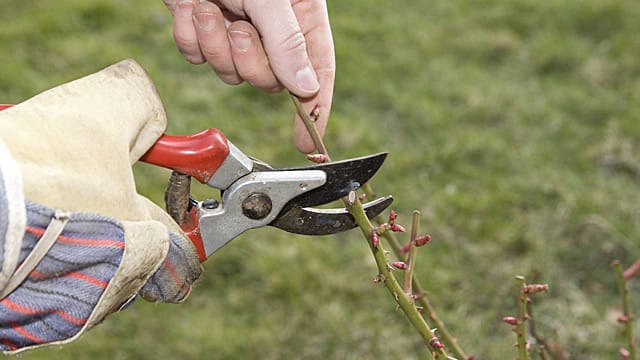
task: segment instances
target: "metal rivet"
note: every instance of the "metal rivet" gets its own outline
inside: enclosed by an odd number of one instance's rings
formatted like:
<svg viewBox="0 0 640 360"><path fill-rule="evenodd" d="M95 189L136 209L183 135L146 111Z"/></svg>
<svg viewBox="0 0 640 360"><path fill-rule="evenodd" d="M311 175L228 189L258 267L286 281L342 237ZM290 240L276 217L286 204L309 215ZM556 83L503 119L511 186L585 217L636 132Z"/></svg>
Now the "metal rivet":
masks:
<svg viewBox="0 0 640 360"><path fill-rule="evenodd" d="M271 200L268 195L260 193L255 193L250 195L243 201L242 206L242 211L245 216L249 218L254 220L258 220L263 219L268 216L272 209L272 204Z"/></svg>
<svg viewBox="0 0 640 360"><path fill-rule="evenodd" d="M202 202L202 208L209 210L211 210L215 209L219 206L219 202L217 200L213 199L207 199Z"/></svg>

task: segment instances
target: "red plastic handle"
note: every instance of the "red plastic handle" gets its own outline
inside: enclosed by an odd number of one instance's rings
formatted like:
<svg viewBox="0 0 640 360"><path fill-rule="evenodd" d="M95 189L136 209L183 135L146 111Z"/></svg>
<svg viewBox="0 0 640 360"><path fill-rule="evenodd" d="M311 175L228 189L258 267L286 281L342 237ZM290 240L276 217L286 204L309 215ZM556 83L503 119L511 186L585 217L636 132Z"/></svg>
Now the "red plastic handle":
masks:
<svg viewBox="0 0 640 360"><path fill-rule="evenodd" d="M192 176L202 183L207 183L224 161L229 153L229 147L228 142L223 133L216 129L211 128L195 134L178 136L164 134L158 140L141 159L145 162L174 170L184 174Z"/></svg>
<svg viewBox="0 0 640 360"><path fill-rule="evenodd" d="M200 231L199 220L196 208L192 207L188 212L186 217L186 221L181 226L182 229L191 241L195 248L197 252L200 262L203 262L207 260L207 257Z"/></svg>

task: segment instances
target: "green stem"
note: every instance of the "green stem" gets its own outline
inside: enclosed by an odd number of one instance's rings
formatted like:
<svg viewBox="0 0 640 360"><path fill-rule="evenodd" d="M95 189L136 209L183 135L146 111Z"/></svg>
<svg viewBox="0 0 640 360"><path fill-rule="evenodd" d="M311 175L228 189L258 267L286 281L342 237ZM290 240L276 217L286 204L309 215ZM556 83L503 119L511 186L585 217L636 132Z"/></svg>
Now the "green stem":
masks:
<svg viewBox="0 0 640 360"><path fill-rule="evenodd" d="M621 298L623 315L625 316L626 320L624 323L624 331L626 338L629 354L629 359L633 360L637 359L635 349L635 345L633 327L633 314L631 313L628 295L629 292L626 279L624 275L620 261L614 260L611 265L615 271Z"/></svg>
<svg viewBox="0 0 640 360"><path fill-rule="evenodd" d="M391 271L382 244L374 246L370 240L371 234L375 228L369 220L360 201L356 198L354 202L347 205L349 211L354 217L368 243L375 260L379 272L379 276L385 286L394 298L401 309L409 321L419 333L426 345L430 347L435 354L434 358L438 359L438 355L442 355L447 360L447 355L444 349L432 346L432 341L434 334L422 315L415 306L412 298L404 293L403 289Z"/></svg>
<svg viewBox="0 0 640 360"><path fill-rule="evenodd" d="M527 318L528 320L527 305L528 297L525 293L525 287L526 285L524 276L516 276L516 280L519 286L518 307L518 323L516 326L517 342L519 354L518 357L519 360L528 360L529 358L528 350L527 345L526 324Z"/></svg>
<svg viewBox="0 0 640 360"><path fill-rule="evenodd" d="M383 282L409 320L411 324L415 327L425 343L432 351L432 356L437 360L440 354L443 359L449 359L445 350L434 346L433 339L437 339L425 319L415 306L413 299L403 293L402 288L390 270L388 262L381 244L376 247L372 246L372 242L369 240L374 227L369 220L360 201L356 198L353 202L343 199L347 208L355 219L368 242L378 268L379 274ZM298 97L290 93L290 96L296 108L297 113L302 120L307 130L311 137L315 147L318 152L326 155L327 161L331 161L325 146L314 122L306 112L303 107ZM427 304L423 307L428 309L431 314L435 314L430 304ZM372 189L368 183L362 187L367 191ZM401 248L398 246L396 253L402 254ZM444 324L442 324L440 331L444 328ZM385 235L392 232L386 231ZM463 360L468 357L462 356ZM414 278L414 288L416 283Z"/></svg>
<svg viewBox="0 0 640 360"><path fill-rule="evenodd" d="M423 288L418 278L413 277L412 282L413 292L420 295L416 303L423 308L423 313L437 328L440 335L439 337L455 357L459 359L467 359L469 357L460 346L457 340L449 330L443 320L440 319L434 307L431 303L428 294ZM402 247L394 232L386 231L383 236L391 247L396 257L402 258L403 254ZM367 183L362 188L366 195L368 200L374 200L377 196L371 185ZM374 220L377 224L381 224L386 220L379 214Z"/></svg>

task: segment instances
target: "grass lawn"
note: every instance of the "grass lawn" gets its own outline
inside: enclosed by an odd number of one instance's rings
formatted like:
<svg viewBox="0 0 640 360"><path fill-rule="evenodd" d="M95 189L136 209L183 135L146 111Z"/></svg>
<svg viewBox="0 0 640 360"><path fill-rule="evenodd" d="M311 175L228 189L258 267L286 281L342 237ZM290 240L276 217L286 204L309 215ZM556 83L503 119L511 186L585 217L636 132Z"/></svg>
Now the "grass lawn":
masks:
<svg viewBox="0 0 640 360"><path fill-rule="evenodd" d="M640 2L628 0L541 1L509 0L464 2L411 0L399 2L330 0L329 4L336 46L338 69L333 112L326 139L334 160L387 150L390 157L372 184L379 194L394 194L401 223L408 225L412 209L422 211L422 228L435 239L421 251L416 271L436 308L467 353L478 359L515 359L514 334L500 319L516 312L516 274L550 285L550 292L535 299L535 315L539 333L556 337L571 359L618 359L617 349L624 345L616 319L619 304L615 276L609 265L616 258L628 265L640 257L640 19ZM179 306L139 302L112 317L73 344L27 352L20 359L202 359L408 359L429 357L423 346L384 288L373 283L376 270L364 239L358 231L330 237L304 238L270 228L247 232L205 263L206 273L187 302ZM157 85L169 115L171 133L191 133L207 127L219 127L241 149L278 167L307 163L291 144L293 107L285 94L267 95L246 86L224 86L207 67L189 65L176 50L171 37L171 19L161 0L69 0L65 1L5 0L0 16L0 102L18 102L55 85L83 76L129 56L144 65ZM160 204L168 172L141 164L135 168L140 191ZM630 285L635 310L640 308L640 279ZM207 189L197 188L196 196L205 196Z"/></svg>

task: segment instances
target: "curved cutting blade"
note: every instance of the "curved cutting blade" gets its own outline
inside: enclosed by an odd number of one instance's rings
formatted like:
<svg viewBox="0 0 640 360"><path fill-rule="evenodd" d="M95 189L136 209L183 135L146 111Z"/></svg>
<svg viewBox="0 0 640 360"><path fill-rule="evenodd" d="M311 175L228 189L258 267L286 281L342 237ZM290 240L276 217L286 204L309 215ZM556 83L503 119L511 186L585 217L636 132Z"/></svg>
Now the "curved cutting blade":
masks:
<svg viewBox="0 0 640 360"><path fill-rule="evenodd" d="M303 167L294 168L278 169L278 171L301 170L321 170L325 172L327 176L326 183L321 187L311 190L296 197L289 201L282 211L283 213L294 207L299 207L303 208L325 204L339 199L345 196L351 191L357 190L371 178L382 165L388 153L380 153L352 159Z"/></svg>
<svg viewBox="0 0 640 360"><path fill-rule="evenodd" d="M322 209L310 208L292 207L287 211L280 214L270 225L292 233L307 235L326 235L339 233L353 228L357 226L354 217L345 209ZM367 203L363 205L368 218L372 218L376 216L386 209L393 201L392 196L387 196Z"/></svg>

